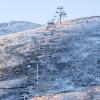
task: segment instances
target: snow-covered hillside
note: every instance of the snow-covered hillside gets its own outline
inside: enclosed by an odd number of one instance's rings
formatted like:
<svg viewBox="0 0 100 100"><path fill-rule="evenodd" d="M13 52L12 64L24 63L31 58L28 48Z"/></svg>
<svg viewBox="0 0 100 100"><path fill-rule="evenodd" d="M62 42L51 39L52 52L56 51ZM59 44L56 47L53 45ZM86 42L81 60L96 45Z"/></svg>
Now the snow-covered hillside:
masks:
<svg viewBox="0 0 100 100"><path fill-rule="evenodd" d="M85 87L95 86L100 85L100 16L95 17L81 18L79 19L66 21L61 24L57 24L57 25L54 31L51 31L46 29L46 25L38 28L27 31L17 33L3 36L0 36L0 89L0 99L3 100L16 100L20 100L18 99L23 97L21 96L26 96L31 99L31 97L38 95L58 93L64 91L77 91L82 89ZM38 62L39 68L39 84L37 87L36 82L36 66ZM2 83L4 82L5 84Z"/></svg>
<svg viewBox="0 0 100 100"><path fill-rule="evenodd" d="M13 22L5 23L0 23L0 35L4 35L9 33L13 33L23 31L36 28L40 26L41 25L33 23L21 21L11 21Z"/></svg>

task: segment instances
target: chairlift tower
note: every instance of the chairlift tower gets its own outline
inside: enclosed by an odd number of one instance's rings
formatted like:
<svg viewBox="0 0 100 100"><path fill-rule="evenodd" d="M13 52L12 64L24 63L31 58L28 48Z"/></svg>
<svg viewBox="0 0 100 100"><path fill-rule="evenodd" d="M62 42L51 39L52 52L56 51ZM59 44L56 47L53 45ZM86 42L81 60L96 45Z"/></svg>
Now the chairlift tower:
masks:
<svg viewBox="0 0 100 100"><path fill-rule="evenodd" d="M62 21L62 19L63 21L66 16L67 18L67 15L63 7L61 6L62 7L57 7L55 14L51 20L49 22L48 20L47 26L48 24L47 29L53 30L51 29L55 29L57 22L58 20L61 25Z"/></svg>
<svg viewBox="0 0 100 100"><path fill-rule="evenodd" d="M58 15L60 24L62 23L62 18L65 18L67 14L65 13L67 12L65 12L63 7L57 7L56 15L57 14Z"/></svg>

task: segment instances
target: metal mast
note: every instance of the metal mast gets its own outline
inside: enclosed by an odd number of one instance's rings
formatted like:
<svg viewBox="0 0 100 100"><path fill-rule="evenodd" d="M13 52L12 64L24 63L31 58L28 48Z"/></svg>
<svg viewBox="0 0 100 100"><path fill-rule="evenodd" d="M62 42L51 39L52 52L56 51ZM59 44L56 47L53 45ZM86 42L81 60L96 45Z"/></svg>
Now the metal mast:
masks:
<svg viewBox="0 0 100 100"><path fill-rule="evenodd" d="M39 76L39 72L38 63L37 65L37 84L38 86Z"/></svg>
<svg viewBox="0 0 100 100"><path fill-rule="evenodd" d="M66 12L65 12L63 7L57 7L56 15L57 13L59 17L59 19L60 25L62 22L62 18L66 17L67 13L66 15Z"/></svg>
<svg viewBox="0 0 100 100"><path fill-rule="evenodd" d="M66 16L67 18L67 15L63 7L61 6L62 7L57 7L55 14L51 20L49 21L48 21L46 30L47 29L54 29L56 26L58 20L61 25L62 21L62 19L63 21Z"/></svg>

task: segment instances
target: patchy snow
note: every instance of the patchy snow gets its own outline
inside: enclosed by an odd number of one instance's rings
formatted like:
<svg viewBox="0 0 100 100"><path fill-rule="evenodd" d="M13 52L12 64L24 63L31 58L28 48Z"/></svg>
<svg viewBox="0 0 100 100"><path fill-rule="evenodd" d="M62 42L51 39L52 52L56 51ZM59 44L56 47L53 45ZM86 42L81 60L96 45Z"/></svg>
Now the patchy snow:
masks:
<svg viewBox="0 0 100 100"><path fill-rule="evenodd" d="M23 82L24 81L28 78L27 77L23 77L21 78L10 80L4 81L0 81L0 89L6 88L4 89L8 88L7 89L16 87L20 87L20 86Z"/></svg>
<svg viewBox="0 0 100 100"><path fill-rule="evenodd" d="M13 22L5 23L0 23L0 35L2 35L14 33L27 30L36 28L40 26L39 24L32 23L21 21L11 21Z"/></svg>
<svg viewBox="0 0 100 100"><path fill-rule="evenodd" d="M36 96L51 93L49 94L65 91L75 91L81 88L82 87L89 87L93 85L100 85L100 67L99 69L100 63L100 17L89 17L91 18L86 18L67 21L63 22L63 24L57 24L55 31L54 30L52 37L50 34L52 33L48 30L46 30L46 26L42 26L36 29L20 32L3 36L0 36L0 70L1 68L0 74L2 77L1 76L0 80L4 81L6 85L8 79L9 86L13 86L17 82L13 83L13 78L23 78L24 75L28 77L27 79L22 81L23 84L24 82L25 88L21 89L20 92L21 92L23 96L25 91L30 92L26 94L30 97L32 96ZM39 86L36 85L36 63L40 64L39 65ZM14 92L14 96L16 97L20 95L20 93L18 93ZM4 73L7 71L6 76ZM18 79L18 83L20 84L20 82ZM8 93L12 93L8 91ZM18 88L16 91L19 90Z"/></svg>

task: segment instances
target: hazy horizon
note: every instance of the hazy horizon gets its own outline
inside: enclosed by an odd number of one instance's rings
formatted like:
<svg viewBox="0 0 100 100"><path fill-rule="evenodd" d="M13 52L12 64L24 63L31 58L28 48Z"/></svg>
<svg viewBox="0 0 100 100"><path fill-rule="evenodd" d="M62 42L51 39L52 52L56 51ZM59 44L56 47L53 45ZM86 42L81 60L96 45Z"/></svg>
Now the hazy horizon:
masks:
<svg viewBox="0 0 100 100"><path fill-rule="evenodd" d="M49 19L51 19L54 14L55 10L56 10L57 6L63 6L68 15L67 19L71 19L72 17L72 19L76 18L92 16L99 16L100 14L100 0L74 0L76 1L70 0L40 0L42 1L38 0L25 0L27 1L23 0L0 0L0 13L1 11L0 18L0 23L14 21L25 21L35 23L42 24L46 23Z"/></svg>

